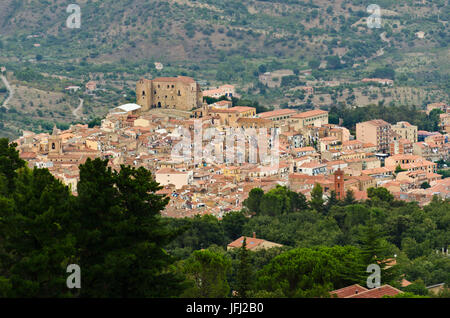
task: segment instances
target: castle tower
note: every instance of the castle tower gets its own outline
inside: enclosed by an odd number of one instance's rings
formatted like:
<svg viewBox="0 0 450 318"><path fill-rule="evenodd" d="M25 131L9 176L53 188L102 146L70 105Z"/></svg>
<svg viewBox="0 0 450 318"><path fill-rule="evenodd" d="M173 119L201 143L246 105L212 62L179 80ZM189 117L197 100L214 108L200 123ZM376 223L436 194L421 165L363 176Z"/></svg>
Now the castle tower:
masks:
<svg viewBox="0 0 450 318"><path fill-rule="evenodd" d="M150 110L151 106L152 98L152 82L149 80L145 79L141 79L137 82L136 89L136 104L140 105L142 107L142 111L146 111Z"/></svg>
<svg viewBox="0 0 450 318"><path fill-rule="evenodd" d="M334 175L334 181L336 196L339 200L341 200L345 199L345 195L344 178L344 172L339 167L338 169Z"/></svg>

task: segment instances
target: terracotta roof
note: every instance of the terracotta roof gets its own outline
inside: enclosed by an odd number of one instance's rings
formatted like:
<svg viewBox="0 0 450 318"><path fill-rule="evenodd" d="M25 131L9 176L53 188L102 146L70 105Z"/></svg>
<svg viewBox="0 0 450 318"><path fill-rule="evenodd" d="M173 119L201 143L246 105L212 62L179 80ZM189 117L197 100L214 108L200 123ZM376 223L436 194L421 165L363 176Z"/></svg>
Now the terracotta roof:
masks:
<svg viewBox="0 0 450 318"><path fill-rule="evenodd" d="M330 294L333 298L333 295L336 295L338 299L339 298L344 298L361 293L361 292L368 291L368 289L359 285L360 284L355 284L350 286L336 290L330 292Z"/></svg>
<svg viewBox="0 0 450 318"><path fill-rule="evenodd" d="M389 285L383 285L383 286L365 291L362 292L357 294L345 297L346 298L381 298L384 296L393 296L403 292Z"/></svg>
<svg viewBox="0 0 450 318"><path fill-rule="evenodd" d="M264 242L266 242L266 240L249 237L245 237L246 239L246 245L247 249L251 250L255 248ZM244 236L241 236L241 237L234 241L229 244L228 243L228 247L232 247L237 248L242 247L243 242L244 240Z"/></svg>
<svg viewBox="0 0 450 318"><path fill-rule="evenodd" d="M296 148L292 149L297 152L314 152L316 151L315 148L308 146L304 147Z"/></svg>
<svg viewBox="0 0 450 318"><path fill-rule="evenodd" d="M270 124L271 122L272 121L262 118L240 118L235 122L240 123L242 122L247 123L253 123L266 124Z"/></svg>
<svg viewBox="0 0 450 318"><path fill-rule="evenodd" d="M178 171L171 168L163 168L159 170L155 173L158 174L186 174L187 172Z"/></svg>
<svg viewBox="0 0 450 318"><path fill-rule="evenodd" d="M299 114L292 116L292 118L306 118L321 115L328 114L328 112L327 111L319 110L310 110L312 111L303 112Z"/></svg>
<svg viewBox="0 0 450 318"><path fill-rule="evenodd" d="M401 286L404 287L411 285L412 283L407 280L403 278L401 282Z"/></svg>
<svg viewBox="0 0 450 318"><path fill-rule="evenodd" d="M193 78L184 76L179 76L177 77L161 77L153 79L152 81L157 82L176 82L191 83L195 83L195 81Z"/></svg>
<svg viewBox="0 0 450 318"><path fill-rule="evenodd" d="M374 126L385 126L390 124L385 121L381 119L375 119L373 120L368 121L360 123L359 123L356 125L361 124L370 124Z"/></svg>
<svg viewBox="0 0 450 318"><path fill-rule="evenodd" d="M232 103L232 101L224 100L220 100L222 101L218 101L212 104L221 105L227 105L231 103Z"/></svg>
<svg viewBox="0 0 450 318"><path fill-rule="evenodd" d="M295 110L285 109L280 109L276 110L267 112L260 113L259 116L261 118L269 118L279 116L296 114L297 113Z"/></svg>
<svg viewBox="0 0 450 318"><path fill-rule="evenodd" d="M237 106L229 108L229 110L237 111L238 112L255 111L256 111L256 108L252 107L242 106Z"/></svg>
<svg viewBox="0 0 450 318"><path fill-rule="evenodd" d="M33 159L36 158L36 153L34 152L24 152L20 154L20 158L25 160L29 159Z"/></svg>

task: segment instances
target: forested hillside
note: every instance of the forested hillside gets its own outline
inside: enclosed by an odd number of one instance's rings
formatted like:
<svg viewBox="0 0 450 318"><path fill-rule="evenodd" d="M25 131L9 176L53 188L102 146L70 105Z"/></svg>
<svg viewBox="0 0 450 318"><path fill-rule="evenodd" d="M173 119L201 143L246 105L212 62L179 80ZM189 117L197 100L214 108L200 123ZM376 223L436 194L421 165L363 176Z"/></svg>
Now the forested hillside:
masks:
<svg viewBox="0 0 450 318"><path fill-rule="evenodd" d="M448 100L449 66L449 11L448 0L418 1L405 1L381 0L376 2L381 7L382 28L368 28L366 21L371 14L366 10L371 1L355 0L324 0L310 1L274 0L268 1L240 0L80 0L81 28L67 28L66 21L71 13L65 11L71 2L59 0L34 1L4 0L0 5L0 64L7 67L6 76L16 89L8 108L0 109L3 124L0 133L6 136L16 136L24 129L46 131L56 122L61 128L73 122L85 122L104 115L108 108L134 99L134 82L141 77L184 75L192 76L206 87L226 83L235 84L242 96L270 106L310 108L314 106L327 107L340 104L359 106L379 103L423 106L428 103ZM289 69L296 76L272 79L281 83L281 87L267 87L258 80L260 73ZM363 77L382 76L395 79L395 88L368 87L359 83ZM294 88L307 83L321 85L322 81L335 81L336 87L323 87L313 96L307 96ZM82 86L89 80L97 81L99 90L93 96L82 91L71 93L63 89L70 85ZM74 116L73 111L79 104L79 98L85 99L81 116ZM165 67L161 70L156 70L153 62L161 62ZM302 70L312 70L312 75L302 76ZM425 34L423 39L416 36L420 31ZM6 94L0 90L0 99Z"/></svg>

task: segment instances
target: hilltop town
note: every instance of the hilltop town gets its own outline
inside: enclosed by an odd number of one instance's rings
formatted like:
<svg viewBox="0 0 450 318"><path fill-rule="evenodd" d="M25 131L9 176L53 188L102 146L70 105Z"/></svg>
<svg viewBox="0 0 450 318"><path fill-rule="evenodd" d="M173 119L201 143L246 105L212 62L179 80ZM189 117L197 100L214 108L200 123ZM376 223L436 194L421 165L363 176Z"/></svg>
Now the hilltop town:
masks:
<svg viewBox="0 0 450 318"><path fill-rule="evenodd" d="M78 166L90 158L109 159L109 167L119 171L122 165L142 166L152 171L155 179L163 188L157 193L169 196L171 200L162 215L175 218L209 214L221 218L228 212L240 210L251 189L258 187L266 191L280 185L285 186L310 198L311 191L316 184L322 185L325 200L333 190L339 199L344 199L350 190L357 201L367 199L367 189L374 187L385 187L399 200L416 201L421 205L427 205L435 194L445 199L450 197L450 179L444 179L437 173L438 162L448 162L450 155L450 107L444 103L429 104L427 111L439 108L444 112L440 115L442 132L419 131L417 126L412 125L405 120L394 124L378 119L357 123L355 136L347 128L329 123L327 111L317 109L301 112L294 109L278 109L257 114L255 107L233 105L232 101L225 98L207 105L203 96L218 98L223 96L231 98L235 93L233 85L225 85L220 88L203 92L199 84L190 77L180 76L138 80L136 87L136 103L128 104L113 108L99 126L90 128L86 125L77 124L64 131L54 128L51 134L25 131L21 137L16 140L21 158L27 161L30 167L48 168L53 175L69 186L76 196L79 177ZM181 140L180 127L194 132L196 121L204 131L211 127L223 133L230 128L246 131L250 129L264 129L277 132L279 162L275 165L263 162L252 163L247 160L238 163L174 160L172 153L174 146ZM210 142L205 139L203 148Z"/></svg>

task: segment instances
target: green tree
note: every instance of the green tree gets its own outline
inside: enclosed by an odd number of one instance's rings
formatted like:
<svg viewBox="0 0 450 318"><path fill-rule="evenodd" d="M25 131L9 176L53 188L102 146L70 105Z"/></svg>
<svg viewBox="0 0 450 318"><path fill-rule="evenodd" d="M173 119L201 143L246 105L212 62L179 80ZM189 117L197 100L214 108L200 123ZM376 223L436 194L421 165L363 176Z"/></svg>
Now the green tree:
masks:
<svg viewBox="0 0 450 318"><path fill-rule="evenodd" d="M377 224L373 218L368 221L366 226L364 226L361 236L361 242L362 252L364 259L366 265L374 264L378 264L383 267L386 262L385 260L386 256L383 246L381 242L384 235L379 224Z"/></svg>
<svg viewBox="0 0 450 318"><path fill-rule="evenodd" d="M316 59L313 59L309 61L308 64L309 67L314 70L319 68L320 64L321 64L320 60Z"/></svg>
<svg viewBox="0 0 450 318"><path fill-rule="evenodd" d="M395 173L398 174L400 172L406 171L408 170L402 169L400 164L398 164L395 170Z"/></svg>
<svg viewBox="0 0 450 318"><path fill-rule="evenodd" d="M323 211L324 203L323 194L323 190L320 184L316 183L314 187L311 192L311 197L310 204L311 208L315 210L320 213Z"/></svg>
<svg viewBox="0 0 450 318"><path fill-rule="evenodd" d="M291 194L289 190L285 187L277 185L275 188L264 194L259 202L259 209L261 214L264 215L276 216L277 215L286 214L296 209L300 206L302 206L301 197L295 194ZM292 203L291 198L295 199Z"/></svg>
<svg viewBox="0 0 450 318"><path fill-rule="evenodd" d="M85 164L80 166L80 180L78 184L78 199L77 212L72 217L77 237L77 247L79 251L79 264L83 272L83 287L80 294L85 297L166 297L179 295L182 290L182 279L171 270L174 259L168 255L164 248L179 233L170 230L162 219L160 213L170 200L154 193L162 188L154 181L150 172L142 167L138 169L122 165L120 172L113 171L108 166L108 161L88 159Z"/></svg>
<svg viewBox="0 0 450 318"><path fill-rule="evenodd" d="M232 212L225 214L222 219L221 223L224 229L225 234L228 238L230 240L234 240L241 236L242 234L244 225L247 223L247 219L245 215L241 212Z"/></svg>
<svg viewBox="0 0 450 318"><path fill-rule="evenodd" d="M381 225L377 224L372 217L363 228L360 239L363 258L366 265L376 264L380 266L381 272L381 284L396 284L399 280L399 275L396 266L389 266L388 264L392 261L384 243L384 238L385 234L382 229Z"/></svg>
<svg viewBox="0 0 450 318"><path fill-rule="evenodd" d="M403 290L403 291L412 293L416 295L427 296L430 294L423 281L421 280L419 280L401 289Z"/></svg>
<svg viewBox="0 0 450 318"><path fill-rule="evenodd" d="M344 200L344 204L347 205L351 205L356 203L356 201L353 190L350 189L346 191L346 195Z"/></svg>
<svg viewBox="0 0 450 318"><path fill-rule="evenodd" d="M301 193L299 193L292 191L288 191L288 195L290 200L291 207L290 205L290 212L301 211L306 210L308 207L306 196Z"/></svg>
<svg viewBox="0 0 450 318"><path fill-rule="evenodd" d="M4 138L0 138L0 177L4 176L6 179L6 183L8 192L11 193L14 191L14 181L17 174L17 169L25 166L25 161L19 158L19 153L16 149L17 145L16 143L9 143L8 139Z"/></svg>
<svg viewBox="0 0 450 318"><path fill-rule="evenodd" d="M423 189L427 189L431 187L431 185L427 182L423 182L420 187Z"/></svg>
<svg viewBox="0 0 450 318"><path fill-rule="evenodd" d="M338 288L344 287L356 282L360 282L363 266L363 262L358 249L354 247L345 246L347 247L336 246L334 247L298 248L285 252L276 257L258 273L258 287L269 292L275 292L280 289L285 297L329 297L329 291Z"/></svg>
<svg viewBox="0 0 450 318"><path fill-rule="evenodd" d="M95 118L90 121L89 120L88 127L91 128L92 128L96 126L101 126L101 118L97 118L99 117Z"/></svg>
<svg viewBox="0 0 450 318"><path fill-rule="evenodd" d="M249 193L248 197L245 201L244 199L243 205L249 209L249 211L258 214L260 213L260 206L262 198L264 194L263 190L259 188L253 188Z"/></svg>
<svg viewBox="0 0 450 318"><path fill-rule="evenodd" d="M379 68L375 69L371 75L372 78L383 78L395 80L395 75L396 74L395 70L390 67L385 67L383 68Z"/></svg>
<svg viewBox="0 0 450 318"><path fill-rule="evenodd" d="M388 203L391 203L394 199L393 195L385 188L382 187L378 188L369 188L367 191L368 196L371 200L375 202L380 201Z"/></svg>
<svg viewBox="0 0 450 318"><path fill-rule="evenodd" d="M327 68L333 70L339 69L342 68L341 60L340 60L339 56L327 56L326 58L327 64Z"/></svg>
<svg viewBox="0 0 450 318"><path fill-rule="evenodd" d="M47 169L37 169L31 170L26 167L19 170L14 181L16 188L10 199L0 197L0 282L0 293L6 297L68 297L73 295L66 285L67 274L66 269L69 264L77 261L76 255L75 238L70 229L74 199L71 195L68 188L52 176Z"/></svg>
<svg viewBox="0 0 450 318"><path fill-rule="evenodd" d="M262 215L276 216L282 214L285 208L286 204L285 199L282 195L271 192L269 192L263 195L261 202L260 200L260 210Z"/></svg>
<svg viewBox="0 0 450 318"><path fill-rule="evenodd" d="M336 192L333 190L331 190L330 193L330 195L325 206L325 210L327 213L328 214L332 208L332 207L337 205L339 204L339 200L337 198Z"/></svg>
<svg viewBox="0 0 450 318"><path fill-rule="evenodd" d="M187 260L182 263L183 269L189 281L192 281L192 287L185 291L182 296L184 297L201 298L220 298L229 297L230 289L227 279L227 275L231 267L231 262L224 254L208 250L199 250L194 252Z"/></svg>
<svg viewBox="0 0 450 318"><path fill-rule="evenodd" d="M248 298L248 292L252 290L253 275L252 266L250 259L249 250L247 249L246 238L244 237L242 246L239 250L239 264L237 276L237 289L236 287L237 296L241 298Z"/></svg>

